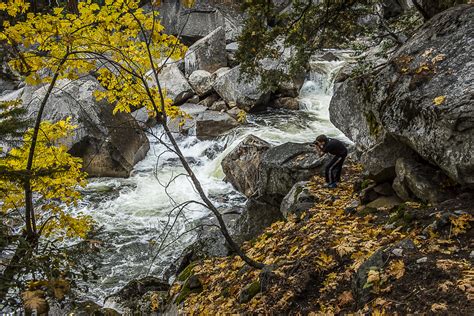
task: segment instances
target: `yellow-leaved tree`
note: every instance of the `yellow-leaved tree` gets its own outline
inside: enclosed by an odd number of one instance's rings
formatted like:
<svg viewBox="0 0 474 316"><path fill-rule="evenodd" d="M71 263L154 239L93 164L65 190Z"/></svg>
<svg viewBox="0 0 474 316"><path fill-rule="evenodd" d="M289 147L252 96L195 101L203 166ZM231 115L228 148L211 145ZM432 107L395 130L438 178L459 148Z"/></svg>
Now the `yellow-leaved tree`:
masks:
<svg viewBox="0 0 474 316"><path fill-rule="evenodd" d="M73 80L93 72L105 90L95 92L97 99L105 99L114 106L114 112L129 112L134 108L146 106L150 116L154 116L162 125L171 144L169 148L177 155L201 197L203 205L212 211L218 220L222 233L233 250L249 264L260 269L264 265L254 261L246 256L232 239L219 212L208 198L181 151L167 125L167 119L183 115L167 96L160 83L160 72L169 59L180 59L185 55L186 48L177 37L165 34L156 11L145 12L139 5L139 0L106 0L100 5L89 0L79 2L75 14L58 7L47 13L28 13L28 2L21 0L8 0L6 5L0 5L0 9L13 16L24 15L15 23L3 22L3 29L0 33L0 40L6 41L16 53L9 65L23 75L28 85L45 84L48 90L40 103L33 127L25 137L24 145L10 152L2 163L24 175L19 182L9 182L7 191L16 193L4 207L23 210L27 239L36 242L41 233L54 233L60 230L71 232L78 228L78 236L83 237L90 225L89 218L79 224L59 209L59 205L46 202L41 206L56 216L56 220L39 229L37 223L38 210L33 204L33 196L38 194L47 200L52 198L67 203L74 202L77 197L73 187L83 184L84 176L80 171L80 161L69 156L64 148L54 146L59 138L73 131L68 122L48 123L42 122L43 111L58 79ZM43 181L39 184L37 171L49 170L50 174L41 174ZM49 152L56 158L43 159L43 153ZM44 139L41 135L45 129L49 130ZM186 1L186 6L192 6L193 1ZM50 146L43 145L46 138Z"/></svg>

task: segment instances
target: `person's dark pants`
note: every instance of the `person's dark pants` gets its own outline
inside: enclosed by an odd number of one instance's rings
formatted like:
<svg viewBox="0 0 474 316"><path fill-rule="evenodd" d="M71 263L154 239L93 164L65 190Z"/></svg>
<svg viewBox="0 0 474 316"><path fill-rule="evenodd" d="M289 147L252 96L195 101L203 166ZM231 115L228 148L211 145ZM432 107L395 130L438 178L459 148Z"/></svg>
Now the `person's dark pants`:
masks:
<svg viewBox="0 0 474 316"><path fill-rule="evenodd" d="M345 157L334 156L331 161L330 161L326 167L325 172L326 183L331 184L331 183L340 182L341 178L342 167L345 159L347 157L343 156Z"/></svg>

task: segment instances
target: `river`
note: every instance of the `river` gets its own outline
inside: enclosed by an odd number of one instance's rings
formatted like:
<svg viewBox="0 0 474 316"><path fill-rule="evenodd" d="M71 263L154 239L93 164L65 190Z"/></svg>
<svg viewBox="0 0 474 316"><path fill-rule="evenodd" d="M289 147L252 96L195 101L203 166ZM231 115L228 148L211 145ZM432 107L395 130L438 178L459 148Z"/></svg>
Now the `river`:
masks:
<svg viewBox="0 0 474 316"><path fill-rule="evenodd" d="M165 147L150 137L150 150L145 159L136 165L130 177L126 179L96 178L91 180L83 192L83 199L74 211L88 214L102 226L97 238L99 242L95 273L99 276L96 281L81 284L79 296L102 303L104 298L120 288L132 279L143 277L149 270L151 275L161 276L167 267L176 260L184 248L192 242L195 237L194 232L184 233L201 220L209 216L209 211L200 206L192 205L183 210L164 244L171 243L152 260L161 241L160 234L169 227L168 218L173 206L198 197L188 179L182 175L169 182L183 171L174 155L165 152ZM255 135L273 144L280 144L286 142L304 142L313 141L317 135L324 133L330 136L340 138L345 138L329 121L329 105L333 92L333 78L344 62L313 61L312 70L300 92L299 99L301 111L274 111L247 116L248 124L234 130L229 134L213 141L200 141L191 136L177 138L184 154L189 160L205 191L219 208L224 209L244 204L245 198L229 184L223 181L224 176L220 164L223 157L244 139L249 133ZM154 132L160 135L160 128L155 128Z"/></svg>

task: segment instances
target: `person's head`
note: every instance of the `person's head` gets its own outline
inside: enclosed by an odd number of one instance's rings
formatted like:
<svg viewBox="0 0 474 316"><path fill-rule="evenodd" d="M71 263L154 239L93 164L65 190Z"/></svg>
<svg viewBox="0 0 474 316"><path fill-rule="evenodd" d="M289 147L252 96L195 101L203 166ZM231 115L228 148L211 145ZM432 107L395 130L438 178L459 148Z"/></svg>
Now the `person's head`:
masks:
<svg viewBox="0 0 474 316"><path fill-rule="evenodd" d="M315 143L320 146L321 146L325 145L328 141L328 137L325 135L319 135L316 139Z"/></svg>

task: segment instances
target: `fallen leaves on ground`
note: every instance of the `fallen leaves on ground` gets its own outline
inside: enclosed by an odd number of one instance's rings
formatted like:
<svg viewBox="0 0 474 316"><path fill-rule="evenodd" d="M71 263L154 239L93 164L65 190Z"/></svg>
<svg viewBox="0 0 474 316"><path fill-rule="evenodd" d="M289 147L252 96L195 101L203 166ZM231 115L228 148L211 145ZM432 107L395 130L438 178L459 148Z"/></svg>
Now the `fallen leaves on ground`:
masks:
<svg viewBox="0 0 474 316"><path fill-rule="evenodd" d="M424 293L421 286L406 286L401 282L417 282L418 272L407 270L406 258L389 258L384 266L368 270L366 284L374 299L362 308L357 306L357 298L353 291L353 279L360 266L378 250L408 238L413 240L419 251L436 254L435 265L430 268L451 272L460 277L457 281L441 280L433 288L441 293L448 291L462 291L468 299L472 299L474 275L469 262L461 260L448 259L443 251L459 252L460 248L453 240L439 238L438 234L421 238L421 227L404 231L399 227L387 228L377 222L377 214L358 215L348 214L345 210L354 200L353 182L361 167L352 165L348 168L350 176L337 188L332 190L324 188L322 178L316 177L311 181L310 190L319 202L300 217L291 217L287 220L274 223L257 238L244 244L243 250L252 258L273 266L272 277L265 281L265 289L244 304L238 301L243 288L255 282L260 282L260 271L249 267L239 257L211 258L202 261L193 267L193 273L198 276L204 287L200 293L191 293L180 307L180 312L184 314L278 314L295 313L310 314L327 314L357 312L385 315L402 306L404 311L419 312L442 311L451 306L438 302L424 302L425 305L414 303L410 307L402 300L411 298L417 303L419 293ZM452 234L467 232L470 218L465 216L451 221ZM407 204L413 211L425 207L418 203ZM404 297L392 297L394 290L405 292ZM179 293L180 284L173 284L173 293ZM412 260L412 265L416 266L420 254Z"/></svg>

